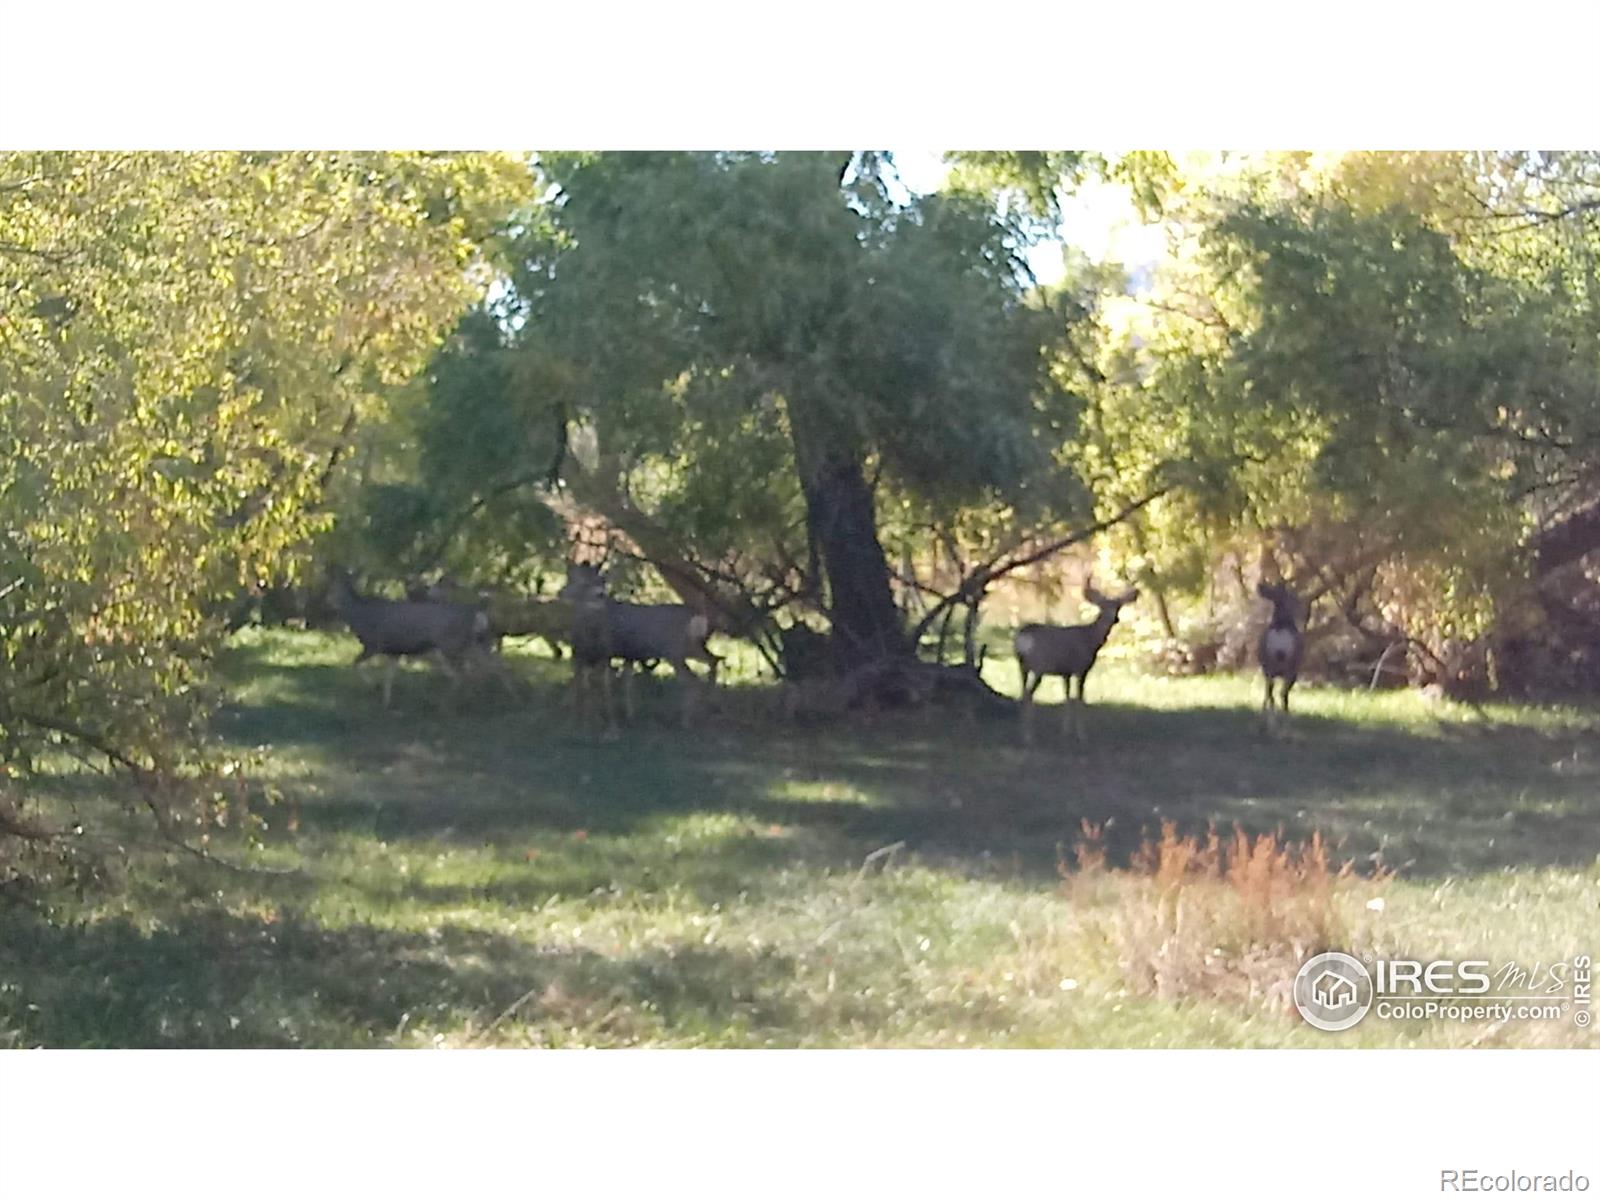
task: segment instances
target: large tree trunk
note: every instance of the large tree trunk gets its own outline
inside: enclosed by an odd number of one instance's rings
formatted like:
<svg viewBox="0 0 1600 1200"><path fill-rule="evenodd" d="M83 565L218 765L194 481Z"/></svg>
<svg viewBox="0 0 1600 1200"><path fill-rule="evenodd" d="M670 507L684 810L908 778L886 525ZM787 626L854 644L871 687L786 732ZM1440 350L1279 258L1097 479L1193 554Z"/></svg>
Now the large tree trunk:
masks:
<svg viewBox="0 0 1600 1200"><path fill-rule="evenodd" d="M887 560L877 533L874 493L863 472L864 453L824 426L824 419L808 403L789 403L790 423L811 538L819 548L828 586L828 608L833 630L835 665L842 673L873 659L901 657L910 651L893 597Z"/></svg>
<svg viewBox="0 0 1600 1200"><path fill-rule="evenodd" d="M841 664L853 665L871 659L900 656L906 652L905 637L893 599L885 554L877 537L874 499L859 462L835 462L803 484L809 522L817 537L828 582L829 611Z"/></svg>

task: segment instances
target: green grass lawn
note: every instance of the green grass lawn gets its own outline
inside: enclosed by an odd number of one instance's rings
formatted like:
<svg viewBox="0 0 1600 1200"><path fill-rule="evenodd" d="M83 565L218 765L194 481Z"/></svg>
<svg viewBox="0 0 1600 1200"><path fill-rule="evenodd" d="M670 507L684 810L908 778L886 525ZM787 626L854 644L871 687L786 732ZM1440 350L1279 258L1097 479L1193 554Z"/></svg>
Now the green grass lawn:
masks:
<svg viewBox="0 0 1600 1200"><path fill-rule="evenodd" d="M438 677L419 667L400 676L392 712L378 706L378 668L352 669L353 639L254 629L239 636L222 666L232 695L220 732L240 750L261 747L265 778L283 793L258 849L226 834L213 845L245 871L139 850L115 893L61 901L51 922L18 907L0 909L0 1045L107 1046L1309 1046L1596 1045L1569 1021L1486 1025L1374 1022L1335 1036L1304 1027L1269 984L1304 953L1293 921L1237 908L1222 882L1203 882L1163 901L1149 876L1118 869L1159 823L1325 837L1361 870L1334 887L1324 914L1349 941L1383 954L1546 962L1600 949L1600 742L1594 712L1551 708L1430 706L1413 694L1298 689L1288 732L1269 742L1258 732L1255 678L1156 679L1107 662L1092 679L1087 746L1059 743L1051 680L1033 749L1021 747L1014 724L947 711L873 715L788 727L744 670L697 729L680 732L670 672L645 690L641 718L614 741L581 727L561 704L566 665L515 653L528 695L513 702L489 687L450 704ZM1101 825L1110 868L1061 879L1084 821ZM993 683L1015 693L1015 664L994 661Z"/></svg>

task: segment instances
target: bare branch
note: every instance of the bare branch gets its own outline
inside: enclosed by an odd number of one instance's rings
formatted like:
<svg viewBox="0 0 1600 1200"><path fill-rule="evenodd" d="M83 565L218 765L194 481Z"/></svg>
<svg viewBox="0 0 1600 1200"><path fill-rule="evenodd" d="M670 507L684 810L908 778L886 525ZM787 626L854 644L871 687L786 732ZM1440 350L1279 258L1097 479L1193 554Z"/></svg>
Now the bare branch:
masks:
<svg viewBox="0 0 1600 1200"><path fill-rule="evenodd" d="M142 782L147 781L154 773L151 769L130 758L100 736L64 718L14 710L12 716L28 724L62 734L80 742L103 755L114 764L128 770L134 777Z"/></svg>
<svg viewBox="0 0 1600 1200"><path fill-rule="evenodd" d="M991 583L1015 571L1048 559L1061 552L1123 522L1172 490L1170 484L1128 505L1111 517L1047 543L1034 550L1008 560L992 559L964 578L956 592L943 598L914 628L909 638L915 646L946 610L959 603L975 603Z"/></svg>
<svg viewBox="0 0 1600 1200"><path fill-rule="evenodd" d="M40 250L10 242L0 241L0 253L32 258L58 265L66 263L82 256L83 251L54 251Z"/></svg>
<svg viewBox="0 0 1600 1200"><path fill-rule="evenodd" d="M0 796L0 835L20 838L32 841L51 840L71 835L76 831L71 828L55 828L41 825L24 817L8 800Z"/></svg>

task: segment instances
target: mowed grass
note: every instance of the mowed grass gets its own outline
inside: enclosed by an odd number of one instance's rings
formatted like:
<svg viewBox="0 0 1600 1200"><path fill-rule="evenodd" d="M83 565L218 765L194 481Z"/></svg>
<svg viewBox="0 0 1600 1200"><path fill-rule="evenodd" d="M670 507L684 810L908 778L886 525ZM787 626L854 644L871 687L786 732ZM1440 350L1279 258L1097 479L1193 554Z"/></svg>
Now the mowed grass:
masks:
<svg viewBox="0 0 1600 1200"><path fill-rule="evenodd" d="M510 660L527 693L513 701L489 686L451 702L439 678L420 666L401 675L392 712L378 706L379 668L351 669L351 638L257 629L240 635L222 665L233 696L219 730L237 749L261 751L258 780L282 791L258 848L224 831L212 847L242 871L140 849L116 893L58 901L52 921L15 906L0 909L0 1046L959 1046L1084 1047L1595 1045L1574 1022L1366 1022L1342 1035L1319 1034L1292 1015L1272 973L1310 950L1346 948L1417 957L1548 963L1595 951L1600 920L1600 745L1595 712L1559 708L1430 706L1415 695L1297 689L1294 719L1279 739L1260 736L1255 678L1159 679L1109 661L1092 678L1087 746L1059 741L1056 680L1046 685L1035 747L1021 747L1014 724L953 711L877 714L789 727L746 669L693 730L680 731L670 671L642 690L641 718L614 741L582 726L561 703L567 665L519 651ZM1215 826L1301 839L1317 830L1357 873L1331 885L1325 915L1353 945L1305 946L1212 880L1166 896L1126 861L1167 820L1183 835ZM1086 821L1099 827L1108 867L1062 879ZM1149 967L1180 950L1199 952L1193 972L1151 984ZM994 660L992 682L1015 694L1015 663Z"/></svg>

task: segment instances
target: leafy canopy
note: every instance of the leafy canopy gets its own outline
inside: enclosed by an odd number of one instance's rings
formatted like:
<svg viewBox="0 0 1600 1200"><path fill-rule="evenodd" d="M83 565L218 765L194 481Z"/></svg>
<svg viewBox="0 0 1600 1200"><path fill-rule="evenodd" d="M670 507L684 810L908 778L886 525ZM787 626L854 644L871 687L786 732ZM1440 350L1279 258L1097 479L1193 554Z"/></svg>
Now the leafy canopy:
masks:
<svg viewBox="0 0 1600 1200"><path fill-rule="evenodd" d="M527 190L526 167L492 155L15 153L0 155L0 669L0 759L25 764L60 736L152 773L171 769L189 757L203 711L204 663L221 632L214 614L239 588L292 572L298 551L325 520L317 505L358 423L377 410L385 393L417 372L488 279L479 246Z"/></svg>
<svg viewBox="0 0 1600 1200"><path fill-rule="evenodd" d="M1027 233L980 197L958 193L897 202L884 156L846 153L740 154L547 154L539 160L549 201L517 247L506 346L463 328L460 355L441 362L429 403L439 414L420 422L426 446L471 446L454 471L425 481L431 489L481 499L547 461L558 424L571 431L563 479L583 500L705 562L734 561L766 575L804 566L808 514L801 491L825 464L860 464L893 513L903 498L929 519L1012 505L1038 515L1071 511L1081 496L1057 456L1077 407L1052 374L1049 348L1060 341L1073 310L1065 298L1047 304L1034 292L1020 256ZM424 449L441 466L453 455ZM481 414L486 385L497 399Z"/></svg>

